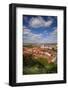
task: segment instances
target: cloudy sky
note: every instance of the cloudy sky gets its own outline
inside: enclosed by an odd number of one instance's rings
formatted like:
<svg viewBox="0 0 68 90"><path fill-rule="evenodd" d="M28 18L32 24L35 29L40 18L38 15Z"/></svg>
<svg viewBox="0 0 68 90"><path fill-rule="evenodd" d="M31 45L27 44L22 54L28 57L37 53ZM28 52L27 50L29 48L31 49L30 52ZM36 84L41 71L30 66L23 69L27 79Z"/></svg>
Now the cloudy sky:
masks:
<svg viewBox="0 0 68 90"><path fill-rule="evenodd" d="M38 16L28 15L24 15L23 18L23 33L24 43L57 43L57 17L55 16Z"/></svg>

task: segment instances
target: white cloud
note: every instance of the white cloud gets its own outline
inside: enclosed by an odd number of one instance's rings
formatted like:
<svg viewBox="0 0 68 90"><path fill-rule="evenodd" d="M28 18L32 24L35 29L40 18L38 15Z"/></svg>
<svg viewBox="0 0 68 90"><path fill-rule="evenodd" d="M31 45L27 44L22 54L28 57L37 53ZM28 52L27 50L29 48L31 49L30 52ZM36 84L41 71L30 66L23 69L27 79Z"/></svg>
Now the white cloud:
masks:
<svg viewBox="0 0 68 90"><path fill-rule="evenodd" d="M51 31L51 35L57 36L57 28L56 27L52 28L55 30L52 32Z"/></svg>
<svg viewBox="0 0 68 90"><path fill-rule="evenodd" d="M51 32L47 38L47 41L53 43L57 43L57 28L56 27L52 28L55 30Z"/></svg>
<svg viewBox="0 0 68 90"><path fill-rule="evenodd" d="M50 34L46 32L44 32L48 34L48 35L44 37L43 34L44 33L36 34L32 32L31 31L31 30L25 27L24 28L23 36L24 40L24 43L56 43L57 41L57 28L55 26L54 31L53 30Z"/></svg>
<svg viewBox="0 0 68 90"><path fill-rule="evenodd" d="M29 26L33 28L45 27L49 27L53 22L53 19L51 18L49 18L46 22L42 17L38 16L40 17L32 17L29 22Z"/></svg>
<svg viewBox="0 0 68 90"><path fill-rule="evenodd" d="M38 43L42 36L42 34L36 34L31 32L31 30L25 27L23 31L25 31L23 33L24 43Z"/></svg>
<svg viewBox="0 0 68 90"><path fill-rule="evenodd" d="M23 34L26 35L24 34L29 34L30 32L30 30L26 28L26 29L23 30Z"/></svg>

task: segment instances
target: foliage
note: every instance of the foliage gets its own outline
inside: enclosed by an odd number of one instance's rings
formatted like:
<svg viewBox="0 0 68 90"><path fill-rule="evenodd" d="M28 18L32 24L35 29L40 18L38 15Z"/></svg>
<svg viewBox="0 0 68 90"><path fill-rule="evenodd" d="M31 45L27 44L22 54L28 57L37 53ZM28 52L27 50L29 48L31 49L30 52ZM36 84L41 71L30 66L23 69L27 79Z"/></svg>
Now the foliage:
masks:
<svg viewBox="0 0 68 90"><path fill-rule="evenodd" d="M36 59L32 57L32 55L31 53L28 57L27 59L24 55L23 58L23 73L24 75L33 74L44 74L47 73L45 74L50 73L57 73L57 64L53 63L48 63L46 58L38 58Z"/></svg>

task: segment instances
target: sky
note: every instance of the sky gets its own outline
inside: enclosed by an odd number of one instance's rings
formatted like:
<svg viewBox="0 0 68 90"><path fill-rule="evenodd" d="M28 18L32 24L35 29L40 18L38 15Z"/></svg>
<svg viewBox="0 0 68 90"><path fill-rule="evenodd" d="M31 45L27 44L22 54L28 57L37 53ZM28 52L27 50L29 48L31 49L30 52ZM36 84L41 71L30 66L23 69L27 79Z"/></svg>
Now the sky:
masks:
<svg viewBox="0 0 68 90"><path fill-rule="evenodd" d="M22 25L23 29L23 37L24 43L57 43L57 17L55 16L45 16L31 15L23 15L23 20L21 21L23 21Z"/></svg>

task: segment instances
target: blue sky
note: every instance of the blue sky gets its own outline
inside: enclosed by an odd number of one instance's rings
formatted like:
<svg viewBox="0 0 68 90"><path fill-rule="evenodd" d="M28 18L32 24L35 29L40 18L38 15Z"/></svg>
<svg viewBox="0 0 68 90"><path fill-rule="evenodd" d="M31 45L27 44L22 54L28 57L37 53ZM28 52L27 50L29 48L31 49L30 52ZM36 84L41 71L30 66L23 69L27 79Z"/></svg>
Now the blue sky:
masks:
<svg viewBox="0 0 68 90"><path fill-rule="evenodd" d="M55 16L44 16L30 15L23 15L23 33L24 43L57 43L57 17Z"/></svg>

